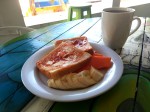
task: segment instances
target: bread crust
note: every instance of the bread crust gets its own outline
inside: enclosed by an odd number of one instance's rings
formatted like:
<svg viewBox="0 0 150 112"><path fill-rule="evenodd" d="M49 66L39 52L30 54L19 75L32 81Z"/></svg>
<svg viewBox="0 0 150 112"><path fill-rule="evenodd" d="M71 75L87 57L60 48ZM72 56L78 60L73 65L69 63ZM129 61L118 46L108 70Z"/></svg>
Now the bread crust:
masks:
<svg viewBox="0 0 150 112"><path fill-rule="evenodd" d="M61 77L66 74L73 72L74 72L88 63L91 57L90 53L84 52L73 45L69 43L63 42L61 44L54 49L49 53L39 60L37 61L36 65L40 72L47 77L53 79L57 79Z"/></svg>

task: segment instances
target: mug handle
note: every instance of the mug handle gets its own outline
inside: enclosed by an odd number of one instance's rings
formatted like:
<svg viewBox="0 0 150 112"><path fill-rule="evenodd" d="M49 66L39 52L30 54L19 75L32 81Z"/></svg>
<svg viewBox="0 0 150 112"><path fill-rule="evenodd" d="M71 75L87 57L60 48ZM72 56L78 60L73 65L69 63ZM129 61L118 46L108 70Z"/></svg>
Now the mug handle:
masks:
<svg viewBox="0 0 150 112"><path fill-rule="evenodd" d="M131 21L136 20L137 20L138 24L137 22L137 25L134 30L130 32L129 36L135 32L136 31L137 31L141 24L141 19L138 17L137 16L133 17L133 20Z"/></svg>

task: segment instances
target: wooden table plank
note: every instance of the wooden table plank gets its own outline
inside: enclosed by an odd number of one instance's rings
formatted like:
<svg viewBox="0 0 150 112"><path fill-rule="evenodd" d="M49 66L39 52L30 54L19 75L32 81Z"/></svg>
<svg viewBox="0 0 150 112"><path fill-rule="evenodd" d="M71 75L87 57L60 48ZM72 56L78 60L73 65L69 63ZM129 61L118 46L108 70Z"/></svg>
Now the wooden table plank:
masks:
<svg viewBox="0 0 150 112"><path fill-rule="evenodd" d="M90 29L98 22L100 18L94 18L92 19L85 19L82 23L77 25L73 28L69 30L57 38L58 39L65 39L69 38L78 37L82 36L90 30L88 29ZM88 38L90 38L89 36Z"/></svg>
<svg viewBox="0 0 150 112"><path fill-rule="evenodd" d="M71 28L77 25L78 24L79 24L84 20L79 20L81 21L77 21L68 23L69 22L62 24L57 29L56 27L53 29L47 31L47 27L45 30L41 29L43 31L40 31L41 32L43 32L43 34L39 35L35 38L34 36L33 39L18 46L17 45L19 44L15 44L15 49L14 47L7 49L8 48L7 46L2 48L1 51L0 62L2 63L6 61L7 59L7 62L11 64L7 64L6 62L6 66L0 65L0 72L1 73L3 74L14 70L19 67L21 67L24 62L34 53L38 50L46 45L52 41L57 38L65 32ZM28 37L23 40L30 40L28 39L33 37L26 36ZM18 58L17 60L14 60L16 57L17 54ZM39 30L37 30L37 32L38 34ZM12 58L7 58L9 56ZM36 33L36 32L32 32L35 33ZM57 24L56 26L58 26Z"/></svg>
<svg viewBox="0 0 150 112"><path fill-rule="evenodd" d="M140 72L138 82L138 89L136 101L140 104L141 111L142 110L145 112L150 112L150 106L149 108L150 100L150 18L147 18L146 21L144 38L143 43L142 57L141 60L142 58L141 63ZM137 106L136 108L138 108Z"/></svg>
<svg viewBox="0 0 150 112"><path fill-rule="evenodd" d="M102 39L101 32L101 17L98 22L97 20L97 23L92 27L84 34L82 35L85 36L89 39L89 41L97 42L101 40Z"/></svg>
<svg viewBox="0 0 150 112"><path fill-rule="evenodd" d="M31 42L34 43L32 42L37 43L33 45L38 45L37 42L37 41L41 41L41 43L45 44L49 42L50 41L51 41L56 38L60 35L62 34L71 28L77 25L78 24L79 24L83 21L85 20L78 20L74 22L68 22L55 25L46 27L44 28L38 29L36 30L23 35L17 38L12 40L13 41L8 42L7 44L0 48L0 56L5 54L6 53L23 45L27 44Z"/></svg>
<svg viewBox="0 0 150 112"><path fill-rule="evenodd" d="M20 46L23 44L24 44L30 41L35 38L36 38L50 30L54 28L60 26L58 25L54 26L52 26L46 27L42 29L38 29L28 33L15 38L15 39L12 40L3 45L0 49L0 54L3 54L7 52Z"/></svg>
<svg viewBox="0 0 150 112"><path fill-rule="evenodd" d="M142 55L143 53L142 60L142 68L146 68L149 69L150 67L150 18L147 18L145 30L145 36L143 46L143 52Z"/></svg>
<svg viewBox="0 0 150 112"><path fill-rule="evenodd" d="M48 112L49 109L53 104L55 102L45 99L35 96L21 111L22 112Z"/></svg>

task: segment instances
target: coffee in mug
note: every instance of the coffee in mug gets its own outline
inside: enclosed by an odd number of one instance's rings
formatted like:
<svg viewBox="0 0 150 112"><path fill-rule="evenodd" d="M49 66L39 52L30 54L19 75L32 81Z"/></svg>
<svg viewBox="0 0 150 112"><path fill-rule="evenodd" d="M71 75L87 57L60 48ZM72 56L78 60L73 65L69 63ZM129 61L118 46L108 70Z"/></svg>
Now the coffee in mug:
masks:
<svg viewBox="0 0 150 112"><path fill-rule="evenodd" d="M102 14L102 37L105 44L106 45L109 47L113 49L117 49L122 48L126 41L129 35L133 34L140 26L141 25L141 21L139 17L134 17L134 14L135 10L131 8L123 8L117 7L119 8L109 8L103 9ZM130 31L132 23L133 20L137 20L138 22L138 23L134 30L131 33Z"/></svg>

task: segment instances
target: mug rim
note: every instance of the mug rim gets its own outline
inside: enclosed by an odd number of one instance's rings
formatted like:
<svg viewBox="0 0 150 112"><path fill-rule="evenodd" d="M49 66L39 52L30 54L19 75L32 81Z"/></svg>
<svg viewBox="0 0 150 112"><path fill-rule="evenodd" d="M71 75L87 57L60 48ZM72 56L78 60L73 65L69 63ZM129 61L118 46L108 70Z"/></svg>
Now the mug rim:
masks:
<svg viewBox="0 0 150 112"><path fill-rule="evenodd" d="M108 13L118 14L125 13L131 13L135 12L135 9L131 8L117 7L114 7L110 8L105 8L104 7L103 12ZM109 12L111 11L126 11L124 12L119 13L113 12Z"/></svg>

